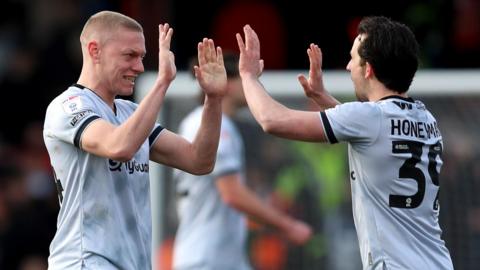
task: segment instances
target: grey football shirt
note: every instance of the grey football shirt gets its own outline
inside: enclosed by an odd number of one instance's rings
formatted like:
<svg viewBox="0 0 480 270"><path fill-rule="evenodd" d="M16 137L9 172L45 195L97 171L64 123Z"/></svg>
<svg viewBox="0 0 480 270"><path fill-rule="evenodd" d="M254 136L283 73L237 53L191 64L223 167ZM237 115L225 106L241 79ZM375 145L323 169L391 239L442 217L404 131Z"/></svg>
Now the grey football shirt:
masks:
<svg viewBox="0 0 480 270"><path fill-rule="evenodd" d="M234 124L227 116L223 115L222 118L220 140L214 169L211 174L202 176L195 176L179 170L175 170L174 174L178 196L177 207L180 223L175 237L173 267L177 270L189 269L202 270L243 270L250 269L246 255L246 224L244 216L239 212L224 203L216 187L216 182L219 176L237 173L241 173L243 182L244 166L244 148L242 139ZM179 133L192 142L200 125L203 109L199 106L189 114L182 122L179 129Z"/></svg>
<svg viewBox="0 0 480 270"><path fill-rule="evenodd" d="M442 238L438 220L439 212L438 196L439 192L439 174L442 163L441 157L443 144L436 120L421 102L397 96L390 96L376 102L354 102L342 104L320 113L324 129L330 142L344 141L348 142L350 171L354 219L357 231L363 265L363 269L453 269L449 253Z"/></svg>
<svg viewBox="0 0 480 270"><path fill-rule="evenodd" d="M138 108L135 103L120 99L115 99L115 112L98 96L92 91L80 85L73 85L53 100L48 107L44 125L44 139L56 177L61 205L57 223L57 231L50 245L49 269L151 269L151 226L149 172L149 149L163 129L159 124L154 127L148 140L146 140L132 159L126 162L120 162L91 154L81 149L81 134L90 123L101 118L115 125L120 125Z"/></svg>

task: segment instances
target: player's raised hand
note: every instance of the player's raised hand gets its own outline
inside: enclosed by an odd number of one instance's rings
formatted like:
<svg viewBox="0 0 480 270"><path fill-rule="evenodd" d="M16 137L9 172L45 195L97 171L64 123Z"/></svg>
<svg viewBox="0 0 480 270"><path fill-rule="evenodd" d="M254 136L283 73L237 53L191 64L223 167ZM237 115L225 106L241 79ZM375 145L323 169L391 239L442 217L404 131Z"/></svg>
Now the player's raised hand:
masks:
<svg viewBox="0 0 480 270"><path fill-rule="evenodd" d="M263 70L264 64L262 59L260 59L260 42L258 37L256 33L249 25L245 25L243 29L245 37L245 43L244 41L239 33L236 34L236 37L240 52L239 67L239 72L241 76L253 76L257 77L260 76Z"/></svg>
<svg viewBox="0 0 480 270"><path fill-rule="evenodd" d="M198 66L194 66L195 75L206 96L218 96L222 97L225 95L227 86L227 77L223 59L223 54L220 47L215 48L213 40L211 39L204 38L203 41L198 43Z"/></svg>
<svg viewBox="0 0 480 270"><path fill-rule="evenodd" d="M320 48L315 44L311 43L307 51L308 56L310 64L309 76L308 80L303 74L298 75L298 79L304 90L306 96L310 98L314 98L320 95L325 91L323 83L322 72L322 53Z"/></svg>
<svg viewBox="0 0 480 270"><path fill-rule="evenodd" d="M174 79L176 75L176 70L174 54L170 51L171 40L173 33L173 28L170 27L168 23L159 25L159 60L158 81L170 83Z"/></svg>

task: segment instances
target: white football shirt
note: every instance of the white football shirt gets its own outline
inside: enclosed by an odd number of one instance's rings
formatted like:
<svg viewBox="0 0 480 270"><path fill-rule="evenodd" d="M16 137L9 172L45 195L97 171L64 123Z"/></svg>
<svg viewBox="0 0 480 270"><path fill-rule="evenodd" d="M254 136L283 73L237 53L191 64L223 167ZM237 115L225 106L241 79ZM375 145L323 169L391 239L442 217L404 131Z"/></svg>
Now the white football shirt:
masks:
<svg viewBox="0 0 480 270"><path fill-rule="evenodd" d="M353 211L364 269L415 269L430 270L453 269L449 253L441 236L441 231L438 220L439 212L438 196L439 192L439 174L442 163L441 157L443 144L436 120L421 102L397 96L390 96L376 102L353 102L343 104L319 113L330 144L340 141L348 142Z"/></svg>
<svg viewBox="0 0 480 270"><path fill-rule="evenodd" d="M210 175L196 176L176 169L174 175L178 199L177 204L177 210L179 218L179 226L175 237L173 265L175 270L191 269L200 270L246 270L250 268L246 255L246 221L242 214L224 203L216 187L216 182L219 176L236 173L240 173L244 182L244 148L242 138L231 119L223 114L222 118L220 140L214 170ZM180 124L179 133L192 142L200 125L203 109L202 107L198 107L189 114Z"/></svg>
<svg viewBox="0 0 480 270"><path fill-rule="evenodd" d="M81 149L81 134L91 122L101 118L115 125L120 125L138 108L135 103L120 99L115 100L115 112L98 96L92 91L76 83L53 100L47 108L43 134L46 145L56 177L57 185L61 205L57 223L57 231L50 245L49 269L151 269L151 225L149 171L149 149L163 129L160 125L155 125L148 140L146 140L132 159L126 162L120 162L91 154Z"/></svg>

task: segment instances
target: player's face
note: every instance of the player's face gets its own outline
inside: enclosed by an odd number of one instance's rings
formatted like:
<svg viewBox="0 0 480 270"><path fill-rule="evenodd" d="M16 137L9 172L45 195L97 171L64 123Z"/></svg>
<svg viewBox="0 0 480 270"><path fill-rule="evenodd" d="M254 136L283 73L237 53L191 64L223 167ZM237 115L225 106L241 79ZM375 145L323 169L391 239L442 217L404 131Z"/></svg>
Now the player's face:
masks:
<svg viewBox="0 0 480 270"><path fill-rule="evenodd" d="M137 76L143 72L144 72L143 59L146 52L144 35L140 32L121 28L108 39L104 44L102 48L103 52L101 55L101 78L105 87L115 95L130 95L133 93L133 89Z"/></svg>
<svg viewBox="0 0 480 270"><path fill-rule="evenodd" d="M358 49L360 45L361 41L364 37L363 35L358 35L355 39L354 43L350 52L351 58L346 68L346 69L350 71L352 81L353 81L356 96L359 101L367 101L368 99L366 92L365 68L365 64L361 66L361 59L358 53Z"/></svg>

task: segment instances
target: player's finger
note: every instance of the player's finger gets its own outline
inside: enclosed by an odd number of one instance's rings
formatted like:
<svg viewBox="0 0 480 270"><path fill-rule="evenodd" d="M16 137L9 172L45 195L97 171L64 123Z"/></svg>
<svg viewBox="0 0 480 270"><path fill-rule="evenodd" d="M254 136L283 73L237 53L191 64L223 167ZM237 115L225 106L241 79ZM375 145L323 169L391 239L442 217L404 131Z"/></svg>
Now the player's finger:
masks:
<svg viewBox="0 0 480 270"><path fill-rule="evenodd" d="M212 62L216 61L216 52L214 43L212 39L207 39L207 48L208 46L207 60L208 62Z"/></svg>
<svg viewBox="0 0 480 270"><path fill-rule="evenodd" d="M307 54L309 58L310 68L309 66L310 70L310 71L316 67L317 63L317 59L315 58L314 53L311 48L308 48L307 50Z"/></svg>
<svg viewBox="0 0 480 270"><path fill-rule="evenodd" d="M311 49L313 57L315 58L317 63L319 67L320 68L321 68L322 62L322 54L321 50L318 45L314 44L312 44Z"/></svg>
<svg viewBox="0 0 480 270"><path fill-rule="evenodd" d="M204 44L203 42L199 42L197 46L198 54L198 58L199 66L201 66L205 64L206 63L205 56L205 51Z"/></svg>
<svg viewBox="0 0 480 270"><path fill-rule="evenodd" d="M304 91L307 91L310 87L310 86L307 79L303 74L299 74L297 77L298 80L301 86L303 87Z"/></svg>
<svg viewBox="0 0 480 270"><path fill-rule="evenodd" d="M224 61L223 54L222 50L220 46L217 46L216 51L217 59L217 63L221 65L222 66L224 66Z"/></svg>
<svg viewBox="0 0 480 270"><path fill-rule="evenodd" d="M244 53L245 49L245 44L243 40L241 35L238 33L236 33L236 37L238 46L240 51L240 53Z"/></svg>
<svg viewBox="0 0 480 270"><path fill-rule="evenodd" d="M163 24L159 24L158 28L159 32L159 48L163 47L162 46L163 40L165 36L164 29L163 31L164 27Z"/></svg>
<svg viewBox="0 0 480 270"><path fill-rule="evenodd" d="M200 79L201 75L201 73L199 68L196 64L193 68L194 68L194 74L197 79Z"/></svg>
<svg viewBox="0 0 480 270"><path fill-rule="evenodd" d="M254 49L258 51L260 51L260 46L259 39L256 33L251 26L247 24L244 28L245 30L245 36L247 47L246 49ZM247 39L247 35L248 33L248 37Z"/></svg>
<svg viewBox="0 0 480 270"><path fill-rule="evenodd" d="M169 28L165 36L164 42L164 46L165 48L170 50L171 41L173 33L173 28Z"/></svg>

